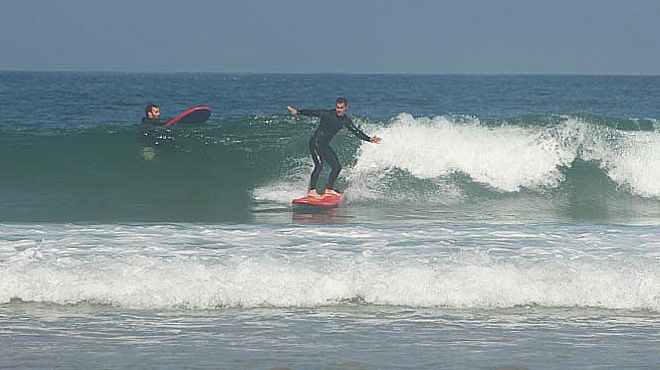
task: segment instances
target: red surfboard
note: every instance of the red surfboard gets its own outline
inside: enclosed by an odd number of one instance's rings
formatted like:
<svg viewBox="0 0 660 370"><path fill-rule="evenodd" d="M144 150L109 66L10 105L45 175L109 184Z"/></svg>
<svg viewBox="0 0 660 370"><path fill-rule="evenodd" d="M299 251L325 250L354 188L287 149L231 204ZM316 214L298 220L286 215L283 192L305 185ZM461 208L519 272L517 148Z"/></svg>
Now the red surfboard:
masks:
<svg viewBox="0 0 660 370"><path fill-rule="evenodd" d="M298 205L305 205L319 207L330 208L337 207L341 203L342 199L342 195L336 195L324 194L319 198L307 196L300 198L294 199L291 203Z"/></svg>
<svg viewBox="0 0 660 370"><path fill-rule="evenodd" d="M211 115L211 111L209 107L205 106L200 106L191 108L164 123L164 126L171 126L177 124L200 123L205 123Z"/></svg>

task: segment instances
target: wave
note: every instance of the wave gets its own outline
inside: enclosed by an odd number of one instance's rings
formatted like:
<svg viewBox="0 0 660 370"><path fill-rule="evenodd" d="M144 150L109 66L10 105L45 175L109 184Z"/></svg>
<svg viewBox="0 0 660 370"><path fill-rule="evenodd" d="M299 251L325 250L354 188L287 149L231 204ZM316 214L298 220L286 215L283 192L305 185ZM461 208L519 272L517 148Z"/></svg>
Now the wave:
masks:
<svg viewBox="0 0 660 370"><path fill-rule="evenodd" d="M355 198L391 198L393 193L417 195L428 198L429 194L451 195L455 198L462 196L475 185L482 186L485 192L513 193L528 190L539 192L562 190L569 176L583 177L591 174L571 172L576 163L585 163L612 182L617 191L627 192L643 197L660 198L660 135L657 129L625 131L615 127L622 124L599 125L589 122L586 118L563 116L511 121L518 123L483 121L474 117L439 116L432 118L416 118L408 114L402 114L386 124L366 124L367 130L385 139L380 145L361 144L347 172L348 192ZM283 182L273 185L278 189L302 187L308 167L300 166L293 182ZM267 198L260 188L256 196ZM534 124L538 119L544 124Z"/></svg>
<svg viewBox="0 0 660 370"><path fill-rule="evenodd" d="M8 180L0 184L0 201L8 212L0 216L7 220L58 220L57 214L71 215L68 219L108 220L117 218L160 221L195 221L246 218L255 201L285 204L305 192L311 167L306 143L316 123L311 119L294 119L282 116L231 117L217 125L178 127L145 134L133 127L115 126L53 130L3 131L0 153ZM609 210L624 207L631 202L645 208L644 212L654 217L660 197L660 130L656 124L640 124L638 120L623 120L605 117L571 116L516 117L506 120L491 120L465 116L413 117L407 113L386 121L365 117L355 118L365 131L383 138L381 145L360 142L346 133L340 134L333 143L345 165L337 185L347 192L347 201L358 205L376 199L380 203L449 205L482 204L484 200L537 198L536 203L566 199L573 204L590 203L591 209L607 202ZM220 215L213 204L225 207Z"/></svg>
<svg viewBox="0 0 660 370"><path fill-rule="evenodd" d="M396 259L386 262L372 262L365 258L343 261L327 261L325 265L311 264L305 260L290 261L286 258L238 257L219 262L209 258L192 258L163 259L137 256L116 258L98 257L90 261L42 261L36 260L0 267L3 277L0 281L0 304L16 300L68 304L89 303L132 308L175 309L210 309L232 307L312 307L359 302L372 305L391 305L417 307L477 308L482 309L522 306L565 307L596 307L600 308L660 311L660 272L656 264L604 261L560 261L549 263L498 261L481 254L464 253L447 261L420 261Z"/></svg>
<svg viewBox="0 0 660 370"><path fill-rule="evenodd" d="M560 225L543 224L519 226L454 224L409 226L345 225L334 227L259 225L138 225L4 224L0 236L0 304L20 301L72 304L88 303L142 309L211 309L233 307L310 307L351 304L490 309L520 306L572 307L660 311L660 269L657 247L657 227Z"/></svg>

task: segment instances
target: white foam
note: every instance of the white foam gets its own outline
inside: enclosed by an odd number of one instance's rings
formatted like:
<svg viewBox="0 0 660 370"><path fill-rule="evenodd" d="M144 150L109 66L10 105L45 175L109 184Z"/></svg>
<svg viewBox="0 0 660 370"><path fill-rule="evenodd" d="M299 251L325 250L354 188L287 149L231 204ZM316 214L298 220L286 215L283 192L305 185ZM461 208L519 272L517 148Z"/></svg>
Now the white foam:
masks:
<svg viewBox="0 0 660 370"><path fill-rule="evenodd" d="M309 180L309 176L312 168L311 159L307 158L298 158L293 161L293 167L288 174L284 174L281 178L276 181L263 186L258 187L253 190L253 199L260 201L268 201L277 203L290 204L291 200L305 195Z"/></svg>
<svg viewBox="0 0 660 370"><path fill-rule="evenodd" d="M654 132L631 132L626 134L621 144L622 148L602 154L608 170L608 175L615 181L620 184L628 185L634 193L642 196L660 198L660 133Z"/></svg>
<svg viewBox="0 0 660 370"><path fill-rule="evenodd" d="M384 138L380 146L364 144L360 149L356 166L350 170L351 191L368 197L378 193L376 189L383 175L394 169L403 170L420 179L435 179L440 193L460 195L460 190L438 180L452 173L465 173L473 180L490 186L499 191L514 192L526 188L550 188L558 186L563 179L560 168L569 166L576 158L597 163L613 181L631 189L635 194L646 197L660 197L660 132L628 132L589 123L583 119L569 116L558 118L558 125L528 128L508 126L492 127L483 126L477 119L465 121L450 117L416 118L402 113L389 127L372 127L376 134Z"/></svg>
<svg viewBox="0 0 660 370"><path fill-rule="evenodd" d="M660 197L660 132L623 131L611 128L595 125L578 118L566 117L566 121L551 132L568 152L574 152L576 158L597 162L610 178L617 183L628 188L635 194L646 197Z"/></svg>
<svg viewBox="0 0 660 370"><path fill-rule="evenodd" d="M315 307L361 300L368 304L419 307L438 306L476 308L511 307L518 305L537 305L551 307L590 307L660 311L660 268L656 227L606 228L569 226L508 227L479 225L462 227L422 226L373 226L311 227L170 225L162 226L85 226L63 225L25 226L2 225L0 236L0 304L14 299L65 304L88 302L134 308L175 309L181 308L208 309L219 307Z"/></svg>
<svg viewBox="0 0 660 370"><path fill-rule="evenodd" d="M415 118L407 114L401 114L390 126L379 128L375 133L383 138L381 145L363 145L360 149L357 163L352 173L352 180L364 176L372 176L376 173L394 168L401 169L421 179L429 179L441 177L456 173L463 173L468 175L475 181L483 183L502 191L517 191L525 187L555 186L562 178L557 166L569 164L574 154L568 152L551 137L541 137L539 129L505 126L492 128L481 125L476 119L466 123L454 121L447 117L423 118Z"/></svg>
<svg viewBox="0 0 660 370"><path fill-rule="evenodd" d="M498 261L477 254L465 253L448 260L415 260L403 259L371 261L365 256L348 261L332 260L321 263L312 259L296 259L261 257L240 257L222 261L191 258L162 259L143 257L99 258L87 261L34 261L18 265L0 267L0 302L6 303L12 298L61 304L88 302L134 308L182 308L209 309L220 307L306 307L330 305L360 299L369 304L420 307L439 306L473 308L512 307L518 305L537 305L549 307L596 307L614 309L637 309L660 310L660 270L657 265L630 262L624 263L582 260L541 263Z"/></svg>

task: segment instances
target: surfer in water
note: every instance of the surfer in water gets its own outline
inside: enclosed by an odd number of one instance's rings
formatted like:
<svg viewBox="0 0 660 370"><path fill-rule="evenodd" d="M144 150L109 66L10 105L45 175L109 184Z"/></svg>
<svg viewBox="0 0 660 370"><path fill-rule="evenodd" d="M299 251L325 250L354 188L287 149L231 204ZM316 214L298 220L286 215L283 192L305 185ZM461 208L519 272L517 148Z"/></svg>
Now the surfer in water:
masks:
<svg viewBox="0 0 660 370"><path fill-rule="evenodd" d="M317 182L324 163L329 163L331 170L328 181L326 185L325 194L339 195L334 188L334 184L342 168L337 155L329 145L332 139L342 127L345 127L361 140L373 143L381 143L381 138L374 136L370 137L354 125L350 117L346 115L348 104L345 98L341 97L336 100L335 109L323 110L299 110L291 106L287 106L288 111L293 115L300 115L316 117L320 118L320 123L309 141L309 148L315 166L311 176L308 196L315 198L320 198L321 196L317 191Z"/></svg>
<svg viewBox="0 0 660 370"><path fill-rule="evenodd" d="M161 120L161 114L160 107L156 104L149 104L145 109L145 115L142 119L138 131L138 140L145 146L143 150L153 154L145 155L145 160L148 157L153 160L155 148L160 148L168 150L176 149L173 133L166 127L162 127L164 123Z"/></svg>
<svg viewBox="0 0 660 370"><path fill-rule="evenodd" d="M161 125L161 120L160 122L161 115L159 106L155 104L149 104L145 109L145 115L142 119L141 123L151 125Z"/></svg>

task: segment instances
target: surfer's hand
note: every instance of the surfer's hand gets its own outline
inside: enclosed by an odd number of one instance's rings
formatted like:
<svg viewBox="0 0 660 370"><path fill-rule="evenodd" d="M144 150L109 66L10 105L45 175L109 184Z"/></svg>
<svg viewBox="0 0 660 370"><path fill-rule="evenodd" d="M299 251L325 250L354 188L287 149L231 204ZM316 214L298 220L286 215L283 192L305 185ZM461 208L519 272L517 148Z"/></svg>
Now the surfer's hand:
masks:
<svg viewBox="0 0 660 370"><path fill-rule="evenodd" d="M369 141L372 143L380 144L379 143L381 142L381 138L380 138L376 136L372 136Z"/></svg>
<svg viewBox="0 0 660 370"><path fill-rule="evenodd" d="M294 116L298 114L298 110L295 108L291 106L287 106L288 111L293 115L294 115Z"/></svg>

